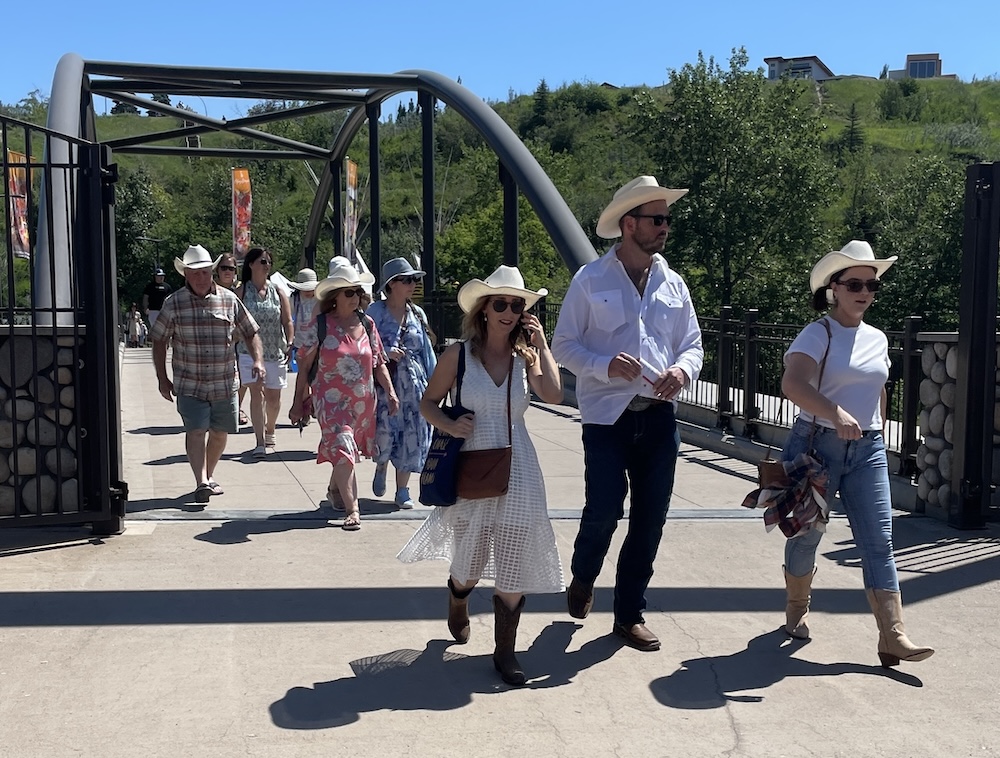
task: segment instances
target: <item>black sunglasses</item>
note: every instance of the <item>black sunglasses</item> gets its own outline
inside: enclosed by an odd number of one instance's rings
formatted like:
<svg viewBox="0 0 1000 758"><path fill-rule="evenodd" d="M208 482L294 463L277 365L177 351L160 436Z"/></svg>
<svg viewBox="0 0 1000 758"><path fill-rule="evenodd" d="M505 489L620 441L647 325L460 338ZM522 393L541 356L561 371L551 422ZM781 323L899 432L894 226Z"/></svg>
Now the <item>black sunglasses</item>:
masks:
<svg viewBox="0 0 1000 758"><path fill-rule="evenodd" d="M263 258L259 258L258 261L259 265L270 266L272 265L272 261L268 259Z"/></svg>
<svg viewBox="0 0 1000 758"><path fill-rule="evenodd" d="M391 280L393 282L397 282L405 284L412 284L416 283L420 281L420 277L416 276L408 275L406 276L398 276Z"/></svg>
<svg viewBox="0 0 1000 758"><path fill-rule="evenodd" d="M663 225L672 226L672 218L671 214L659 214L651 215L645 214L629 213L628 215L634 218L648 218L652 220L654 225L658 227Z"/></svg>
<svg viewBox="0 0 1000 758"><path fill-rule="evenodd" d="M509 307L513 314L518 314L522 313L525 307L525 302L522 300L517 300L513 302L509 302L501 299L495 299L491 301L494 312L503 313Z"/></svg>
<svg viewBox="0 0 1000 758"><path fill-rule="evenodd" d="M360 289L345 289L341 290L341 294L348 298L360 297L364 294L364 290L359 288Z"/></svg>
<svg viewBox="0 0 1000 758"><path fill-rule="evenodd" d="M219 268L220 271L235 272L237 271L237 267L228 265L220 265Z"/></svg>
<svg viewBox="0 0 1000 758"><path fill-rule="evenodd" d="M846 287L849 292L854 293L860 293L862 289L866 289L871 293L877 292L881 286L880 280L876 279L872 279L865 281L857 279L851 279L844 281L838 280L834 280L836 283Z"/></svg>

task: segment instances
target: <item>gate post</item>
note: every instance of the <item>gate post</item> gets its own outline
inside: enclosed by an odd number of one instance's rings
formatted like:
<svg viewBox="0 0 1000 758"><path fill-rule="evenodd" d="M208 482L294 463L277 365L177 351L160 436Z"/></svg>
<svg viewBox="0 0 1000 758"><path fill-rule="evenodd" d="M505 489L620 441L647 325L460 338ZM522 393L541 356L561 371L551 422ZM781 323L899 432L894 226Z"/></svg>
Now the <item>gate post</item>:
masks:
<svg viewBox="0 0 1000 758"><path fill-rule="evenodd" d="M720 308L718 344L717 369L718 373L717 382L718 387L717 408L717 427L727 431L731 428L731 422L733 410L730 397L732 369L732 354L733 342L729 330L729 326L732 319L732 306L725 305Z"/></svg>
<svg viewBox="0 0 1000 758"><path fill-rule="evenodd" d="M743 383L744 387L743 408L745 423L745 436L751 440L756 434L756 421L760 416L760 408L756 405L758 364L758 352L756 324L759 317L759 310L750 308L745 315L744 324L744 350Z"/></svg>
<svg viewBox="0 0 1000 758"><path fill-rule="evenodd" d="M917 473L916 452L919 444L916 431L919 401L919 387L922 376L919 344L916 339L923 319L919 316L907 316L904 321L902 368L902 410L900 452L900 466L897 474L911 480Z"/></svg>

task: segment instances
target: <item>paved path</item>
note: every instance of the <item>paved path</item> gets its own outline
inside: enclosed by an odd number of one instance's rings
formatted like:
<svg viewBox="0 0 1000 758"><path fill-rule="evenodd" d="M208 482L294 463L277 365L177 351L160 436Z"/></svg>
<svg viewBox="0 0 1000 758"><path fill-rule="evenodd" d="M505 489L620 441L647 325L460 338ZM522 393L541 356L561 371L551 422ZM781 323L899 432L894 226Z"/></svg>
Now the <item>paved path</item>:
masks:
<svg viewBox="0 0 1000 758"><path fill-rule="evenodd" d="M609 635L614 564L609 560L599 580L594 613L582 623L569 619L560 595L530 596L518 635L520 658L532 681L518 691L501 684L493 671L490 590L485 585L472 594L473 637L466 647L447 642L444 563L400 564L393 556L415 529L425 509L404 512L370 494L371 463L361 464L363 529L353 534L337 529L324 499L328 470L312 460L319 430L278 429L278 453L260 462L247 458L253 434L234 435L217 477L227 491L203 509L190 503L193 480L184 458L176 411L156 394L148 351L130 350L124 356L122 400L126 478L131 494L126 534L101 539L70 529L0 530L0 757L47 756L568 756L1000 756L1000 630L1000 529L959 533L936 521L900 514L894 528L908 624L914 640L938 648L932 659L887 673L877 666L875 625L864 598L857 552L844 519L835 517L820 552L810 642L789 642L778 630L783 614L779 534L765 534L758 515L737 505L751 485L752 466L685 445L679 462L676 492L648 597L647 621L665 643L662 652L645 654L622 647ZM582 497L582 455L577 414L572 408L534 405L527 419L545 471L548 501L564 566L571 554Z"/></svg>

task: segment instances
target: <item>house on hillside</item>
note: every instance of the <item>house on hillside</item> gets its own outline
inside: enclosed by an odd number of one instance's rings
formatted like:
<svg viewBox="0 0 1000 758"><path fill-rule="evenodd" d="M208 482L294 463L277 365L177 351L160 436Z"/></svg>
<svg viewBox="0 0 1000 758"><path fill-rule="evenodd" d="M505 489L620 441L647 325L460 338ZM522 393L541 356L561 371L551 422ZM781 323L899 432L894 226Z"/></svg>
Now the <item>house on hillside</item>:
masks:
<svg viewBox="0 0 1000 758"><path fill-rule="evenodd" d="M793 78L812 79L818 82L835 77L834 73L816 56L807 56L796 58L771 57L763 59L768 68L768 80L776 80L786 76Z"/></svg>
<svg viewBox="0 0 1000 758"><path fill-rule="evenodd" d="M907 78L917 79L936 78L958 78L953 74L946 75L942 74L942 62L938 53L927 53L923 54L913 54L907 55L904 69L888 71L888 77L891 81Z"/></svg>

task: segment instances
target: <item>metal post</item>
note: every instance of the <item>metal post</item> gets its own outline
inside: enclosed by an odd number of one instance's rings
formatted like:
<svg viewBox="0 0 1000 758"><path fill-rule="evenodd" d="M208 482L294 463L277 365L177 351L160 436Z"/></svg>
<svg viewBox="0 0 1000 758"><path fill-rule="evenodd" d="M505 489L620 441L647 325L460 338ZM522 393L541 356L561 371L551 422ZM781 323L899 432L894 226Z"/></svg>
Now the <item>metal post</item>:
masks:
<svg viewBox="0 0 1000 758"><path fill-rule="evenodd" d="M432 302L438 297L439 286L435 250L436 221L435 214L435 144L434 121L436 100L430 93L421 91L418 95L418 104L421 115L422 137L422 202L423 213L422 248L419 267L425 272L424 281L424 300ZM436 313L431 310L432 321L430 325L436 335L443 335L442 324Z"/></svg>
<svg viewBox="0 0 1000 758"><path fill-rule="evenodd" d="M756 324L759 317L758 309L749 309L745 315L744 324L744 348L743 385L744 389L743 404L743 413L746 425L744 435L751 439L756 435L756 421L760 416L760 408L756 405L758 364L758 347L756 339Z"/></svg>
<svg viewBox="0 0 1000 758"><path fill-rule="evenodd" d="M959 308L958 359L953 435L954 447L952 490L948 511L948 523L962 529L984 528L991 489L993 407L995 396L998 251L1000 251L1000 163L969 165L966 176L965 220Z"/></svg>
<svg viewBox="0 0 1000 758"><path fill-rule="evenodd" d="M911 479L917 474L916 451L919 445L916 429L919 411L919 387L921 380L921 350L916 337L922 322L922 316L907 316L904 321L902 368L902 410L900 452L900 465L898 475Z"/></svg>
<svg viewBox="0 0 1000 758"><path fill-rule="evenodd" d="M513 177L503 164L499 165L499 176L503 189L503 236L504 264L510 266L519 266L518 229L518 188Z"/></svg>
<svg viewBox="0 0 1000 758"><path fill-rule="evenodd" d="M733 409L730 397L732 372L732 358L733 342L730 333L730 323L732 319L732 307L728 305L723 305L720 310L718 342L717 369L718 396L717 401L717 427L726 430L730 430Z"/></svg>
<svg viewBox="0 0 1000 758"><path fill-rule="evenodd" d="M381 225L380 202L381 193L380 188L380 159L378 135L378 122L381 110L380 103L369 103L367 109L369 136L370 209L370 219L371 255L368 268L378 276L382 270L380 229Z"/></svg>

